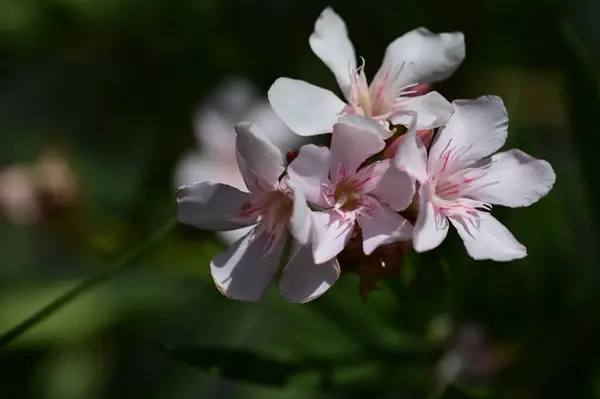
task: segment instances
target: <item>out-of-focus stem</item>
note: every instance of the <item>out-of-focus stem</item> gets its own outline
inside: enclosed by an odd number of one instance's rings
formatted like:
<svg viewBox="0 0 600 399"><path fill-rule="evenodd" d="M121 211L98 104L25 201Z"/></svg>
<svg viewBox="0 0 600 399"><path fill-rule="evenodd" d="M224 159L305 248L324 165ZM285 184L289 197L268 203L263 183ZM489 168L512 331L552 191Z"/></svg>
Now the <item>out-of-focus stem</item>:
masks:
<svg viewBox="0 0 600 399"><path fill-rule="evenodd" d="M0 349L6 346L12 342L30 329L56 312L75 299L89 290L112 278L135 263L134 262L150 248L156 244L168 234L177 224L177 219L171 219L162 227L153 234L145 241L125 254L113 263L113 265L90 277L44 306L29 317L0 336Z"/></svg>

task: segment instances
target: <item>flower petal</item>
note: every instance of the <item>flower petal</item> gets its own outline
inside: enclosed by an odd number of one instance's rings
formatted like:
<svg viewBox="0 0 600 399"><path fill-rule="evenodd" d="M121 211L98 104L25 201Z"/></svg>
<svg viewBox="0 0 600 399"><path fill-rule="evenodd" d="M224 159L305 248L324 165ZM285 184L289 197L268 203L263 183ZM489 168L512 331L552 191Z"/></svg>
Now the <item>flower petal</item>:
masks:
<svg viewBox="0 0 600 399"><path fill-rule="evenodd" d="M556 177L551 165L543 160L536 159L517 149L513 149L493 155L488 161L489 166L485 169L485 175L474 182L476 189L468 192L468 197L484 202L512 207L530 206L548 193L554 184Z"/></svg>
<svg viewBox="0 0 600 399"><path fill-rule="evenodd" d="M392 141L384 151L383 158L392 158L395 156L398 147L402 142L407 135L402 135ZM425 148L429 148L430 145L433 138L434 130L432 129L428 129L424 130L416 130L416 136L423 144Z"/></svg>
<svg viewBox="0 0 600 399"><path fill-rule="evenodd" d="M303 193L293 182L288 179L287 182L287 186L293 191L294 195L293 207L289 222L288 224L289 230L292 235L300 244L304 245L308 243L310 235L311 219L311 211L307 204L306 199Z"/></svg>
<svg viewBox="0 0 600 399"><path fill-rule="evenodd" d="M319 147L313 144L309 144L301 147L297 157L288 165L287 173L290 179L305 195L308 201L322 207L328 206L324 200L323 191L323 184L329 184L329 169L331 158L331 154L329 149L325 147Z"/></svg>
<svg viewBox="0 0 600 399"><path fill-rule="evenodd" d="M320 15L315 24L314 30L309 39L310 46L313 51L333 72L340 87L345 96L348 97L351 89L351 82L350 78L351 70L356 69L356 57L354 48L348 36L347 28L342 18L328 6Z"/></svg>
<svg viewBox="0 0 600 399"><path fill-rule="evenodd" d="M420 130L431 129L445 125L449 120L453 112L453 105L445 99L442 95L437 92L430 92L424 95L413 97L406 97L402 99L402 112L391 116L390 120L392 124L410 126L414 117L415 123L414 128Z"/></svg>
<svg viewBox="0 0 600 399"><path fill-rule="evenodd" d="M454 113L445 127L441 128L434 140L429 153L429 166L431 171L443 154L449 151L453 151L448 166L448 172L464 169L474 163L492 154L504 145L507 136L508 124L508 117L506 109L501 98L496 96L484 96L474 100L458 100L453 102L454 108Z"/></svg>
<svg viewBox="0 0 600 399"><path fill-rule="evenodd" d="M284 249L285 239L281 239L273 246L267 255L264 251L268 241L267 236L259 226L253 230L226 250L218 254L211 262L211 274L218 289L226 296L233 299L245 301L259 301L278 271L280 262Z"/></svg>
<svg viewBox="0 0 600 399"><path fill-rule="evenodd" d="M406 241L412 239L413 226L403 217L395 212L387 205L381 204L366 214L362 214L357 217L357 221L362 229L363 245L363 250L366 255L370 255L378 246L398 241Z"/></svg>
<svg viewBox="0 0 600 399"><path fill-rule="evenodd" d="M335 258L344 248L350 239L354 228L354 219L344 219L338 213L331 211L325 211L321 212L312 212L312 247L314 260L317 264L321 264Z"/></svg>
<svg viewBox="0 0 600 399"><path fill-rule="evenodd" d="M232 230L247 226L256 222L256 216L241 217L242 207L249 199L249 194L241 191L236 188L223 184L205 181L183 186L177 191L178 215L178 220L182 223L204 230Z"/></svg>
<svg viewBox="0 0 600 399"><path fill-rule="evenodd" d="M256 125L260 126L267 138L284 153L291 149L296 149L308 140L300 136L291 131L287 125L279 118L267 100L262 98L248 109L243 120L255 123Z"/></svg>
<svg viewBox="0 0 600 399"><path fill-rule="evenodd" d="M379 125L378 123L368 118L357 115L349 115L342 118L334 127L330 149L331 150L330 176L333 181L334 177L348 176L356 171L362 163L372 156L383 150L385 143L381 136L377 132L375 125Z"/></svg>
<svg viewBox="0 0 600 399"><path fill-rule="evenodd" d="M284 269L279 285L279 291L281 296L291 303L305 303L314 300L326 292L337 280L340 274L340 267L336 258L334 258L322 264L315 264L310 247L304 246L294 243L292 250L292 254L287 264Z"/></svg>
<svg viewBox="0 0 600 399"><path fill-rule="evenodd" d="M415 128L409 128L400 144L399 144L394 157L394 165L400 170L405 172L410 176L420 182L427 181L428 177L427 170L427 155L426 150L422 142L417 138Z"/></svg>
<svg viewBox="0 0 600 399"><path fill-rule="evenodd" d="M419 212L415 224L413 238L413 247L418 252L424 252L435 248L440 245L447 235L449 226L448 219L435 208L430 200L432 193L432 187L428 184L423 184L419 190Z"/></svg>
<svg viewBox="0 0 600 399"><path fill-rule="evenodd" d="M240 229L231 230L225 231L220 231L216 233L217 237L228 246L232 245L234 243L243 237L249 232L257 226L252 225L250 226L244 227Z"/></svg>
<svg viewBox="0 0 600 399"><path fill-rule="evenodd" d="M237 134L236 141L236 154L239 168L248 188L251 192L262 191L277 187L279 178L285 170L283 157L281 152L275 145L271 143L258 126L247 122L243 122L236 125L235 128Z"/></svg>
<svg viewBox="0 0 600 399"><path fill-rule="evenodd" d="M450 218L450 220L458 232L463 241L469 255L473 258L477 260L491 259L497 261L509 261L522 258L527 255L526 248L520 243L516 239L504 225L487 212L478 212L479 220L479 227L474 226L464 219L454 218Z"/></svg>
<svg viewBox="0 0 600 399"><path fill-rule="evenodd" d="M313 85L303 81L286 78L278 78L268 91L268 99L276 114L296 133L303 136L311 136L331 132L340 114L347 105L331 91Z"/></svg>
<svg viewBox="0 0 600 399"><path fill-rule="evenodd" d="M465 58L465 52L464 35L460 32L435 34L422 27L413 30L394 40L387 48L382 66L373 81L394 66L399 67L403 65L397 84L402 85L407 85L415 83L431 83L446 79L455 71Z"/></svg>
<svg viewBox="0 0 600 399"><path fill-rule="evenodd" d="M379 122L372 118L357 114L345 114L338 119L338 122L343 124L350 125L359 130L367 132L380 137L384 140L386 140L391 137L395 132L387 129Z"/></svg>
<svg viewBox="0 0 600 399"><path fill-rule="evenodd" d="M393 210L398 211L406 209L412 201L415 191L414 179L410 177L407 173L396 168L393 164L391 158L377 162L374 166L374 174L378 180L376 186L370 193L382 202L390 206Z"/></svg>
<svg viewBox="0 0 600 399"><path fill-rule="evenodd" d="M231 154L231 161L223 155L221 158L213 156L203 152L199 152L194 150L186 152L178 162L175 173L174 182L177 188L187 184L191 184L201 181L217 181L237 188L241 190L246 190L246 186L238 167L235 158L235 146L232 139Z"/></svg>

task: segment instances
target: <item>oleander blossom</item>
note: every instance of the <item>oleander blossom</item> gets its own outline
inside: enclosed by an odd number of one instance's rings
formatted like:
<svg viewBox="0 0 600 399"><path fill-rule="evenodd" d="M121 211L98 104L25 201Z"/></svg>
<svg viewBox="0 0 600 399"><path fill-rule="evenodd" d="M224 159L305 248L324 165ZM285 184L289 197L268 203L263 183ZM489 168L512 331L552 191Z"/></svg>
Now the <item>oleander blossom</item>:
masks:
<svg viewBox="0 0 600 399"><path fill-rule="evenodd" d="M257 301L261 299L265 291L279 270L286 240L290 234L293 242L290 257L284 269L279 285L280 294L290 302L300 303L309 301L323 294L339 277L339 265L335 259L318 265L313 261L310 247L306 245L309 241L311 221L309 208L302 192L285 177L281 178L285 170L284 162L281 152L268 140L257 126L250 123L241 123L236 126L236 155L239 168L249 192L244 192L229 185L205 181L181 187L178 192L178 219L183 223L201 229L223 231L237 229L250 225L254 226L248 233L211 261L211 273L216 285L223 294L233 299L249 301Z"/></svg>
<svg viewBox="0 0 600 399"><path fill-rule="evenodd" d="M323 263L335 258L344 248L352 236L357 222L362 232L363 250L366 255L371 254L378 246L402 240L410 240L412 235L412 225L396 212L405 209L411 202L414 192L414 188L409 176L394 167L390 159L363 165L372 156L381 152L385 147L383 127L371 119L357 115L347 115L334 125L330 148L306 145L301 148L297 157L288 167L289 180L304 193L308 201L323 210L312 212L312 246L315 263Z"/></svg>
<svg viewBox="0 0 600 399"><path fill-rule="evenodd" d="M332 71L346 101L343 101L330 91L299 80L280 78L274 82L268 93L269 100L277 115L297 134L307 136L331 132L333 126L341 115L356 114L372 117L388 128L390 123L394 125L407 125L414 122L417 129L424 130L444 125L452 113L451 104L435 91L422 95L423 83L431 83L446 79L458 68L465 56L464 35L459 32L435 34L424 28L415 29L396 39L388 47L381 67L369 86L365 73L365 61L361 57L361 63L358 67L354 48L349 38L344 21L330 8L326 8L316 21L314 30L309 40L310 48Z"/></svg>
<svg viewBox="0 0 600 399"><path fill-rule="evenodd" d="M455 112L446 126L440 129L432 144L428 155L424 146L416 136L414 129L410 129L405 138L399 146L395 158L396 166L411 175L419 185L418 193L419 213L414 227L413 246L418 253L437 247L447 235L450 222L459 233L470 256L476 259L490 259L498 261L508 261L525 257L527 253L525 246L518 242L506 227L488 213L493 204L514 207L529 206L547 194L555 183L555 174L549 162L535 159L522 151L514 149L491 155L503 146L507 137L508 115L500 97L486 96L473 100L460 100L453 102Z"/></svg>
<svg viewBox="0 0 600 399"><path fill-rule="evenodd" d="M244 190L245 184L236 162L236 135L233 126L243 120L260 126L262 131L272 143L284 152L298 147L305 139L293 133L275 114L268 102L251 81L245 78L232 76L227 78L217 86L198 109L194 116L194 134L197 144L183 155L176 168L174 176L174 188L204 180L214 180ZM217 232L217 236L230 246L250 231L251 227L236 230Z"/></svg>

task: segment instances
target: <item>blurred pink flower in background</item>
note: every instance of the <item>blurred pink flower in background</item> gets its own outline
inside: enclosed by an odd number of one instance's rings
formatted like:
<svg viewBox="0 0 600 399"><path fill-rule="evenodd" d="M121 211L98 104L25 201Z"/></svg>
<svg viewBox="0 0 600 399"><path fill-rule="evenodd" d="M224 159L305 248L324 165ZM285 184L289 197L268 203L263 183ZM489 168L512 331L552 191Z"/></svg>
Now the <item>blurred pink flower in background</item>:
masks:
<svg viewBox="0 0 600 399"><path fill-rule="evenodd" d="M439 361L437 368L438 382L442 387L453 382L459 382L463 384L470 385L476 381L484 381L494 376L502 366L503 360L498 351L492 344L486 336L483 326L478 323L465 323L456 327L450 340L448 348Z"/></svg>
<svg viewBox="0 0 600 399"><path fill-rule="evenodd" d="M183 185L205 180L224 183L245 191L247 191L237 165L235 154L235 125L240 122L251 122L261 127L265 135L284 153L298 148L306 140L294 134L277 116L271 108L266 98L260 95L260 91L246 78L232 77L218 85L214 91L200 107L194 116L194 125L196 146L183 155L176 169L173 185L177 188ZM217 233L220 238L231 244L248 233L249 227L236 230Z"/></svg>
<svg viewBox="0 0 600 399"><path fill-rule="evenodd" d="M36 188L29 169L26 165L12 165L0 171L0 211L8 220L17 225L27 225L33 223L38 219L41 212L40 205L38 204Z"/></svg>
<svg viewBox="0 0 600 399"><path fill-rule="evenodd" d="M79 195L79 184L65 157L60 152L50 149L44 149L39 156L35 163L14 164L6 167L0 171L0 213L15 225L29 225L41 222L49 210L56 207L64 207L73 203Z"/></svg>

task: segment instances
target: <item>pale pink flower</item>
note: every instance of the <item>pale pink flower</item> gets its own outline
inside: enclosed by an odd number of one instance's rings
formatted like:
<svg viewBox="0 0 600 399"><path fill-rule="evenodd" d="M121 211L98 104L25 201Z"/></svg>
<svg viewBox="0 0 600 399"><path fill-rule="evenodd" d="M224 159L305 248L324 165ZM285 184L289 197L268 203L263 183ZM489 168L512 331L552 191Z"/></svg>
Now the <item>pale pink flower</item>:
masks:
<svg viewBox="0 0 600 399"><path fill-rule="evenodd" d="M76 178L65 157L55 150L49 149L44 149L34 164L19 164L10 166L0 171L0 214L4 214L10 221L17 225L30 225L40 223L49 215L49 211L71 205L76 201L79 193L79 185Z"/></svg>
<svg viewBox="0 0 600 399"><path fill-rule="evenodd" d="M42 205L39 196L39 191L32 171L30 165L14 165L0 171L0 212L16 225L27 225L32 224L40 219L42 212Z"/></svg>
<svg viewBox="0 0 600 399"><path fill-rule="evenodd" d="M475 259L490 259L498 261L506 261L526 257L526 248L516 240L506 227L488 213L492 204L514 207L529 206L547 194L555 182L555 173L548 162L535 159L523 152L515 149L491 155L503 146L507 137L508 117L504 104L499 97L488 96L473 100L460 100L453 103L455 111L448 124L439 131L433 142L428 155L424 146L416 136L414 129L410 129L397 151L395 158L396 166L405 171L418 181L419 212L414 231L413 244L416 251L421 252L436 248L447 235L450 220L463 240L469 255Z"/></svg>
<svg viewBox="0 0 600 399"><path fill-rule="evenodd" d="M175 187L203 180L218 181L240 189L245 189L244 181L236 163L235 147L236 135L233 126L242 121L248 121L260 126L270 141L283 151L295 149L301 144L302 138L294 134L276 115L265 98L249 80L237 77L231 77L221 83L198 110L194 118L194 131L198 146L187 151L177 165L174 179ZM232 244L249 232L249 227L237 230L218 232L217 235L228 244Z"/></svg>
<svg viewBox="0 0 600 399"><path fill-rule="evenodd" d="M280 78L270 88L268 98L278 116L297 134L307 136L331 132L334 125L340 115L354 113L371 117L388 127L388 123L407 125L415 116L417 129L428 129L444 125L452 113L452 106L437 91L417 96L430 87L418 84L435 82L446 79L456 70L465 57L464 35L460 32L435 34L424 28L415 29L396 39L388 47L381 67L369 86L364 71L364 59L358 67L354 47L349 39L345 23L331 8L326 8L317 19L314 30L309 40L311 50L333 71L346 102L337 97L333 92L299 80Z"/></svg>
<svg viewBox="0 0 600 399"><path fill-rule="evenodd" d="M483 326L477 323L466 323L459 326L456 330L451 340L449 349L442 356L437 366L437 375L441 390L447 385L454 382L458 382L467 386L478 381L484 381L498 372L502 365L502 358L486 336Z"/></svg>
<svg viewBox="0 0 600 399"><path fill-rule="evenodd" d="M411 238L412 230L411 224L396 212L405 209L411 202L414 192L414 187L409 176L393 167L391 160L378 161L366 166L360 167L367 159L383 150L385 143L382 138L383 127L372 119L357 115L347 115L334 125L330 149L309 144L302 147L297 158L288 166L288 177L305 194L308 201L324 209L319 212L312 212L313 226L312 244L314 259L317 263L325 262L336 257L343 249L351 237L357 221L362 230L363 246L364 253L369 255L380 245Z"/></svg>
<svg viewBox="0 0 600 399"><path fill-rule="evenodd" d="M249 193L225 184L205 181L181 187L178 193L178 217L181 222L201 229L224 231L254 225L252 229L228 249L215 257L211 263L211 273L217 287L228 297L239 300L258 301L262 296L279 269L289 231L293 239L292 251L279 284L279 290L282 296L291 302L307 302L323 294L339 277L339 264L334 260L317 266L313 260L308 243L310 231L310 210L301 191L284 179L279 180L285 169L282 154L264 135L258 127L250 123L241 123L236 126L237 137L236 148L237 163Z"/></svg>

